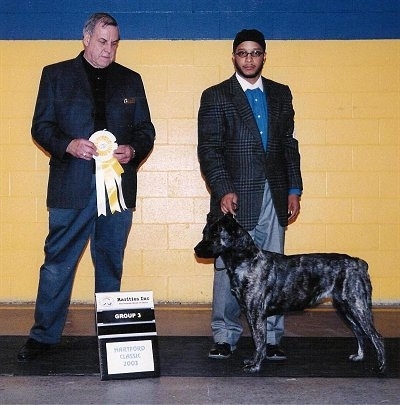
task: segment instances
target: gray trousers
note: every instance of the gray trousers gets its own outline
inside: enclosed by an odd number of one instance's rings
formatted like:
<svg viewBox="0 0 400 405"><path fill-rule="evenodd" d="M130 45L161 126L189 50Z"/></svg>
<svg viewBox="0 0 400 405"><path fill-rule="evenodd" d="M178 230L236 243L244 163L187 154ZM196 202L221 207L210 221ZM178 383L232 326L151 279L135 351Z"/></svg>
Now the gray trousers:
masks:
<svg viewBox="0 0 400 405"><path fill-rule="evenodd" d="M212 312L211 326L214 342L219 343L229 343L234 349L243 331L243 328L239 318L241 311L240 307L236 299L231 292L229 279L226 270L215 270L214 275ZM279 225L277 216L273 205L269 187L266 181L261 213L256 227L249 232L255 243L261 249L279 253L283 253L284 249L284 244L285 228ZM267 343L276 345L279 344L284 332L284 318L282 315L272 316L267 318ZM219 256L215 262L215 269L224 269L225 265Z"/></svg>

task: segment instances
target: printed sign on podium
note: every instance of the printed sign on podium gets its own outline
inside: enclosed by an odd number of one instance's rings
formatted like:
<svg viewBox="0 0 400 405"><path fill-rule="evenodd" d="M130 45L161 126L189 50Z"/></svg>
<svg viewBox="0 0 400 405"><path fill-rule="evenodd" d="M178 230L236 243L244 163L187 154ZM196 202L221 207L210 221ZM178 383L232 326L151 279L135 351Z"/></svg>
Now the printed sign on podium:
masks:
<svg viewBox="0 0 400 405"><path fill-rule="evenodd" d="M138 378L159 376L159 358L153 296L153 291L136 291L134 292L118 292L96 293L96 316L101 380Z"/></svg>

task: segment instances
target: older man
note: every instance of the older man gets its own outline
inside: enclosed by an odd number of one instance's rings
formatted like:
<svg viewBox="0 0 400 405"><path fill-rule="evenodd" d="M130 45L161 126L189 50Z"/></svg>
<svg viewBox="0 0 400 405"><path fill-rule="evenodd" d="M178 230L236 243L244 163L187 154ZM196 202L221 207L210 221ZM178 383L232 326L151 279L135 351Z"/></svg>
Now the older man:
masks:
<svg viewBox="0 0 400 405"><path fill-rule="evenodd" d="M120 38L119 28L115 18L105 13L98 13L91 16L86 22L83 29L83 51L74 59L47 66L43 69L32 125L32 136L37 143L50 157L50 171L48 185L47 203L49 214L49 232L45 242L45 258L40 270L40 277L35 310L35 321L26 344L20 350L17 357L20 362L32 360L52 346L60 341L68 310L76 267L89 239L95 271L95 292L120 291L124 252L132 222L132 211L136 205L137 169L153 148L155 135L142 81L139 74L115 62L115 58ZM98 181L110 175L102 172L102 166L94 163L101 158L109 159L117 169L114 178L104 183Z"/></svg>

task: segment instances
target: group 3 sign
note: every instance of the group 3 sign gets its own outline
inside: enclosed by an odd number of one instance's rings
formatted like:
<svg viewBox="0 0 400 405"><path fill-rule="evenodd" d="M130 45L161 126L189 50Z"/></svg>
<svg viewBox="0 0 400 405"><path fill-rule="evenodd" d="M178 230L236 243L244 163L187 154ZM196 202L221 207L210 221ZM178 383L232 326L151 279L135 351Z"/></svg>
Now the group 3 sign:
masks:
<svg viewBox="0 0 400 405"><path fill-rule="evenodd" d="M99 351L101 380L138 378L159 376L159 359L153 295L153 291L138 291L134 292L118 292L96 293L96 316Z"/></svg>

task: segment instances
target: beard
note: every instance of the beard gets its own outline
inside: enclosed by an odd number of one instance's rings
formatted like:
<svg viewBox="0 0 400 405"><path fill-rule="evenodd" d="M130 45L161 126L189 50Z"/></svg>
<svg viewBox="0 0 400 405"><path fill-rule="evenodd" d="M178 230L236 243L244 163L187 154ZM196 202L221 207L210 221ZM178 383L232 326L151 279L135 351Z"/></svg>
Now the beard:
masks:
<svg viewBox="0 0 400 405"><path fill-rule="evenodd" d="M255 73L245 73L242 69L238 64L234 58L234 66L237 73L244 78L249 79L255 78L259 76L261 73L262 72L264 63L262 63L256 71L253 72Z"/></svg>

